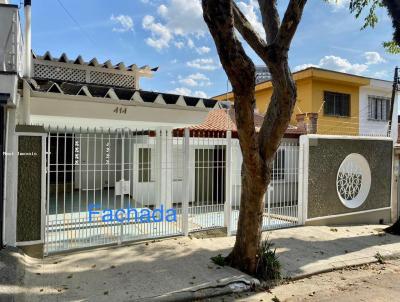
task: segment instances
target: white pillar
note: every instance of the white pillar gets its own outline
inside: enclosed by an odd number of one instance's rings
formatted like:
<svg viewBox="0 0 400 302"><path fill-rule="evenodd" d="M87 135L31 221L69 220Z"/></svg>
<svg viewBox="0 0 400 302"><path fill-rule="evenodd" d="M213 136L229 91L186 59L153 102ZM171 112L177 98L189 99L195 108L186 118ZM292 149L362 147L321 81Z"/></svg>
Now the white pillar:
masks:
<svg viewBox="0 0 400 302"><path fill-rule="evenodd" d="M157 204L158 208L162 203L166 209L173 207L172 206L172 199L173 173L172 169L173 163L173 150L172 129L170 128L164 127L157 130L157 136L156 140L157 144L157 159L158 163L157 184L157 193L158 193Z"/></svg>
<svg viewBox="0 0 400 302"><path fill-rule="evenodd" d="M225 188L225 196L226 198L224 206L224 224L227 229L227 235L230 236L232 232L231 220L232 218L232 183L231 179L232 175L232 143L231 134L232 136L231 130L227 131L226 144L226 165Z"/></svg>
<svg viewBox="0 0 400 302"><path fill-rule="evenodd" d="M304 225L307 219L308 197L308 173L309 151L309 136L305 135L300 136L299 149L299 157L298 180L298 225Z"/></svg>
<svg viewBox="0 0 400 302"><path fill-rule="evenodd" d="M189 232L189 212L188 207L189 209L190 191L190 130L187 128L185 128L183 142L183 171L182 194L182 214L183 232L186 237Z"/></svg>
<svg viewBox="0 0 400 302"><path fill-rule="evenodd" d="M17 168L17 137L15 132L16 120L16 109L7 108L7 128L5 148L6 152L5 161L5 183L3 220L4 224L3 231L3 245L16 246L16 230L17 208L17 175L18 177Z"/></svg>

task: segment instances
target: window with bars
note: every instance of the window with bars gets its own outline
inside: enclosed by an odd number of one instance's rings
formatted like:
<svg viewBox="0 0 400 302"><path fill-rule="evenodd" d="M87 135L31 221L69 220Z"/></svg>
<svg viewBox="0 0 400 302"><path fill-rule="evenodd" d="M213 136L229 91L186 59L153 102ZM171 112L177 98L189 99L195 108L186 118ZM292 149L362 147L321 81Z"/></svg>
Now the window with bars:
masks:
<svg viewBox="0 0 400 302"><path fill-rule="evenodd" d="M283 149L279 149L276 154L275 157L273 164L272 176L272 180L283 180L285 175L285 150Z"/></svg>
<svg viewBox="0 0 400 302"><path fill-rule="evenodd" d="M340 116L349 117L350 115L350 95L348 94L340 93L325 91L324 94L324 114L330 116Z"/></svg>
<svg viewBox="0 0 400 302"><path fill-rule="evenodd" d="M138 166L138 182L141 183L151 182L151 148L139 148L138 151L138 161L139 159Z"/></svg>
<svg viewBox="0 0 400 302"><path fill-rule="evenodd" d="M390 114L390 98L377 96L368 96L368 117L370 120L383 121L387 121L391 118L389 116Z"/></svg>

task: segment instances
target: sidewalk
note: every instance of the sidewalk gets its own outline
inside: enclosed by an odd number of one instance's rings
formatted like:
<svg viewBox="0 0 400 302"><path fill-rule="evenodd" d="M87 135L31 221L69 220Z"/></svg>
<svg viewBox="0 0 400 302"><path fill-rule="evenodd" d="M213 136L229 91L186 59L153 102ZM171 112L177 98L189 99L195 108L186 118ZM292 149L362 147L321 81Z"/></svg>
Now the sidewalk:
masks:
<svg viewBox="0 0 400 302"><path fill-rule="evenodd" d="M18 257L26 266L24 283L11 288L20 300L33 301L69 301L73 300L98 301L155 301L176 301L191 298L198 298L228 291L248 289L253 281L251 277L229 267L220 268L209 261L210 257L219 254L226 255L233 246L235 237L225 237L202 239L180 237L166 240L91 250L67 255L48 257L42 260L33 259L26 256ZM383 257L396 256L400 251L400 237L385 234L380 231L383 227L379 225L373 226L339 227L302 227L272 231L266 234L276 245L278 254L283 265L283 273L284 277L299 278L345 266L376 261L375 254L379 252ZM0 293L4 293L6 289L0 284Z"/></svg>

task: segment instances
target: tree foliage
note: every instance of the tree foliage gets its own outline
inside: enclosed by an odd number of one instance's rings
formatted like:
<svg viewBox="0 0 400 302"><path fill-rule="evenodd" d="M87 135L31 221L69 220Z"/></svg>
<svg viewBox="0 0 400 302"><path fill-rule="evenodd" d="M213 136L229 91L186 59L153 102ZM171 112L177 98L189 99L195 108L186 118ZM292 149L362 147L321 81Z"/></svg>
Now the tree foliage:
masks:
<svg viewBox="0 0 400 302"><path fill-rule="evenodd" d="M361 29L365 29L369 27L374 28L379 20L377 13L378 8L386 8L390 17L391 17L394 31L393 36L393 40L389 41L383 42L383 46L389 53L398 54L400 53L400 0L350 0L349 5L350 12L354 14L356 18L361 18L359 17L364 16L364 21L363 25Z"/></svg>

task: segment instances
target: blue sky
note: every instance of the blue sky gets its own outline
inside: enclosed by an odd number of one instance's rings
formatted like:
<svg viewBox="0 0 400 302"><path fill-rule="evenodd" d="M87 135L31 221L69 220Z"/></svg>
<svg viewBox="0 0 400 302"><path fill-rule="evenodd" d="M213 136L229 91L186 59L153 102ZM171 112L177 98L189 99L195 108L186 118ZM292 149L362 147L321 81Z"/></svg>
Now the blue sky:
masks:
<svg viewBox="0 0 400 302"><path fill-rule="evenodd" d="M65 52L70 59L75 58L80 54L88 61L95 56L100 63L110 59L115 64L122 61L127 65L134 64L141 65L160 66L159 70L152 79L141 79L141 89L168 92L174 92L204 97L209 97L226 92L226 76L220 65L215 47L202 18L200 0L120 0L116 1L96 0L34 0L32 8L32 47L36 54L43 55L48 49L56 58ZM292 43L289 60L292 69L297 70L310 65L384 79L391 79L394 67L399 61L399 56L388 55L381 46L382 41L390 40L392 32L391 23L384 10L379 11L380 21L376 28L360 31L362 21L356 19L350 14L346 5L348 0L339 0L337 4L330 4L320 0L309 0L297 33ZM256 0L243 0L237 2L256 29L262 32L262 28ZM257 64L262 63L253 52L246 46L247 51ZM282 14L288 0L278 0L280 11ZM80 26L76 25L63 9L59 2L61 2Z"/></svg>

